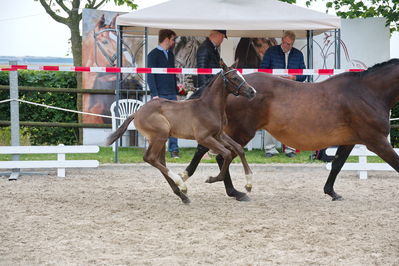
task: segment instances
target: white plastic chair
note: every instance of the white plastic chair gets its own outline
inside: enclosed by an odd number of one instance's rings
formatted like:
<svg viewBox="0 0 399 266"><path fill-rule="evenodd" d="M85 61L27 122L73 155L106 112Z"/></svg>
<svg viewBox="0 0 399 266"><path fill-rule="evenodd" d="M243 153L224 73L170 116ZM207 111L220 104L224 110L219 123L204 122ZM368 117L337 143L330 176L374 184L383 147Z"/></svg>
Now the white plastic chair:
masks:
<svg viewBox="0 0 399 266"><path fill-rule="evenodd" d="M144 105L144 102L134 99L123 99L118 101L118 105L119 117L121 118L119 124L120 125L125 121L128 116L134 113L141 107ZM116 126L116 118L114 118L116 115L116 102L117 101L113 102L110 108L111 114L113 118L112 119L112 131L114 131L117 129ZM133 122L132 121L129 125L127 130L134 130L136 129ZM114 152L115 150L115 145L112 145L113 149Z"/></svg>

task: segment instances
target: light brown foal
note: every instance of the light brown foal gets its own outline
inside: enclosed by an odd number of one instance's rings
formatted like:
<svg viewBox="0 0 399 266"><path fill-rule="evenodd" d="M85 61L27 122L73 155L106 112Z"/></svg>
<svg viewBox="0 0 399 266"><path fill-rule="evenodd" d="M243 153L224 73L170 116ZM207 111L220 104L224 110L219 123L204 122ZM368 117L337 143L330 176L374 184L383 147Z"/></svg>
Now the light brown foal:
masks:
<svg viewBox="0 0 399 266"><path fill-rule="evenodd" d="M110 145L125 132L130 122L134 120L135 126L140 133L148 139L149 145L147 150L144 156L144 160L161 171L175 194L179 196L184 203L190 203L189 198L186 196L187 188L181 176L173 172L166 167L165 158L165 144L168 138L172 137L197 140L198 143L220 154L224 159L224 163L219 174L215 177L209 177L207 181L210 183L223 180L229 165L236 154L241 158L247 180L247 182L250 182L252 174L245 157L244 151L242 147L223 132L223 128L227 121L225 112L227 96L231 93L237 96L241 95L251 99L255 96L256 92L254 88L247 83L242 75L237 70L227 67L221 60L222 71L217 75L213 79L203 93L201 97L197 99L177 102L159 98L152 100L146 104L135 113L126 119L124 123L112 134L109 137L107 143ZM252 186L250 183L246 186Z"/></svg>

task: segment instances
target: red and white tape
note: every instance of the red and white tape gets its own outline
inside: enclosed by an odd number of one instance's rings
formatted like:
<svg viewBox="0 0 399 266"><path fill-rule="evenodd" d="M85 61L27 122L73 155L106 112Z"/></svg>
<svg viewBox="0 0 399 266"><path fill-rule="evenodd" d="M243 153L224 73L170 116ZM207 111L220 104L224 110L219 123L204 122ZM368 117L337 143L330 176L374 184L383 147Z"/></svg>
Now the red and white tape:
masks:
<svg viewBox="0 0 399 266"><path fill-rule="evenodd" d="M18 65L12 65L6 68L0 68L0 71L32 70L47 71L57 71L80 72L103 73L118 73L147 74L151 73L154 74L192 74L196 75L209 74L216 74L222 69L216 68L152 68L112 67L91 67L69 66L40 66ZM360 72L365 70L363 69L236 69L244 74L248 74L258 72L262 72L277 75L334 75L346 72Z"/></svg>

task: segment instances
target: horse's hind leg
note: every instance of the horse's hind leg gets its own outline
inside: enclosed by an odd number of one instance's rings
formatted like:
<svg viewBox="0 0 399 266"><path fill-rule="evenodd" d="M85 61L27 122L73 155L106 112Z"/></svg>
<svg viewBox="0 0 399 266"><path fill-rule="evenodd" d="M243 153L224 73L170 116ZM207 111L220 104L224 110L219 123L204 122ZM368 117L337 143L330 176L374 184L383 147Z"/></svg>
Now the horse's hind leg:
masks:
<svg viewBox="0 0 399 266"><path fill-rule="evenodd" d="M240 158L243 166L247 183L244 188L249 192L251 192L252 188L252 172L248 164L246 159L245 154L243 147L232 139L227 135L223 133L221 137L223 141L227 143L228 148L233 150Z"/></svg>
<svg viewBox="0 0 399 266"><path fill-rule="evenodd" d="M376 141L375 141L371 144L366 144L367 148L378 155L380 157L386 162L394 169L398 172L399 172L399 157L398 155L392 147L385 136L381 136L380 138L375 138L378 140Z"/></svg>
<svg viewBox="0 0 399 266"><path fill-rule="evenodd" d="M247 194L239 191L234 188L229 171L229 169L227 169L224 179L224 183L226 191L226 193L229 197L233 197L238 201L250 201L250 199ZM216 158L216 160L220 169L222 168L224 161L223 157L221 155L217 155Z"/></svg>
<svg viewBox="0 0 399 266"><path fill-rule="evenodd" d="M205 153L209 151L210 150L206 147L199 144L198 145L195 153L190 163L187 167L184 172L178 174L182 177L182 179L185 181L189 179L194 173L202 158Z"/></svg>
<svg viewBox="0 0 399 266"><path fill-rule="evenodd" d="M184 182L179 175L174 173L165 166L165 160L163 159L160 160L160 156L163 152L164 157L164 152L166 139L161 141L159 140L154 141L150 141L148 148L144 156L144 160L156 168L159 169L164 176L166 180L169 184L175 194L180 197L183 203L190 203L189 198L180 190L178 186L179 186L183 189L187 190L186 186Z"/></svg>
<svg viewBox="0 0 399 266"><path fill-rule="evenodd" d="M342 199L342 197L334 191L334 184L337 176L348 157L354 146L355 145L350 145L348 146L339 146L336 153L335 157L332 163L332 168L329 175L325 185L324 188L324 193L329 195L331 196L333 201Z"/></svg>

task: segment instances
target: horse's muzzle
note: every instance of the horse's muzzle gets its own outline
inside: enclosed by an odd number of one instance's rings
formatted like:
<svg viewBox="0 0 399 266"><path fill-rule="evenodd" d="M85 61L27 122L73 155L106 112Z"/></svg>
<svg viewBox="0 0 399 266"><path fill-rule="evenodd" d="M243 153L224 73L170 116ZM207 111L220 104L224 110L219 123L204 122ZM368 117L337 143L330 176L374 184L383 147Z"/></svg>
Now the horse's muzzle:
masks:
<svg viewBox="0 0 399 266"><path fill-rule="evenodd" d="M250 99L254 98L256 95L256 91L251 85L250 89L251 88L248 93L247 97Z"/></svg>

